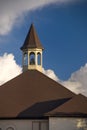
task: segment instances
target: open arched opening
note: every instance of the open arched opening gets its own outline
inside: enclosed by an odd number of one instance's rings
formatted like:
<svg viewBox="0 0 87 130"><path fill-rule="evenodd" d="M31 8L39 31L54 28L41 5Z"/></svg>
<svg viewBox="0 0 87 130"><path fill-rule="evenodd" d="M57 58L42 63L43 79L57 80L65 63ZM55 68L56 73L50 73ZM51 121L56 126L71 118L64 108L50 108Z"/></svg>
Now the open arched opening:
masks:
<svg viewBox="0 0 87 130"><path fill-rule="evenodd" d="M33 52L31 52L29 58L30 56L30 60L28 61L30 61L30 65L35 65L35 53Z"/></svg>
<svg viewBox="0 0 87 130"><path fill-rule="evenodd" d="M24 54L24 65L28 65L28 55L26 51Z"/></svg>
<svg viewBox="0 0 87 130"><path fill-rule="evenodd" d="M41 53L39 52L38 51L37 56L38 65L41 65Z"/></svg>

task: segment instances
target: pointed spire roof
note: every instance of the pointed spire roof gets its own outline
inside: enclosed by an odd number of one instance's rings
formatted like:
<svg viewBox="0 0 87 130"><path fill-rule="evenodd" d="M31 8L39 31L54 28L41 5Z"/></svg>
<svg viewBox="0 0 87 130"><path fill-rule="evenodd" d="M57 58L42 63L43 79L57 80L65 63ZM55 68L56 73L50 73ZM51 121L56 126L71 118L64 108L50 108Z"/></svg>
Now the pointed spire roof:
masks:
<svg viewBox="0 0 87 130"><path fill-rule="evenodd" d="M23 47L22 45L21 50L32 48L36 48L43 49L43 46L41 44L35 29L33 24L32 23L29 31L24 42Z"/></svg>

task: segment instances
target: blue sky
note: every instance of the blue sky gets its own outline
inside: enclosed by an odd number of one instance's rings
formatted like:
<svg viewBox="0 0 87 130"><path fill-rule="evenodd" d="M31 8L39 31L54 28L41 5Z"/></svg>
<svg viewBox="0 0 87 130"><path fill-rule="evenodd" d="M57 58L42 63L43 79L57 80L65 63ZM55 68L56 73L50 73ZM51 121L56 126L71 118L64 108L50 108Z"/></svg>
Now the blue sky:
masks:
<svg viewBox="0 0 87 130"><path fill-rule="evenodd" d="M72 2L72 0L67 0L61 4L61 2L59 3L60 0L56 0L53 2L49 2L43 5L35 6L37 7L32 7L32 9L27 9L25 8L29 8L24 5L25 7L24 11L17 9L17 11L13 9L12 8L8 11L8 7L7 10L7 14L5 12L1 14L11 15L9 12L11 11L14 12L16 11L16 13L17 17L11 17L11 21L9 22L8 21L8 26L7 31L5 28L0 28L1 29L0 42L0 56L2 56L5 52L10 53L12 53L15 57L17 64L21 65L22 61L22 56L20 48L22 45L29 29L32 22L33 23L37 32L41 42L45 49L44 48L43 57L43 66L46 70L48 69L52 69L58 77L59 79L63 80L67 80L71 77L72 73L79 71L81 67L84 67L87 62L87 2L84 0L79 0ZM4 4L6 7L6 2L1 2L4 8ZM4 27L3 21L1 24ZM17 1L16 0L16 4L13 5L17 5ZM18 2L18 5L20 5L20 2ZM15 13L11 14L15 16ZM2 32L2 29L6 30ZM24 2L27 3L27 0ZM0 16L4 16L2 15L0 15ZM17 13L19 10L18 14Z"/></svg>

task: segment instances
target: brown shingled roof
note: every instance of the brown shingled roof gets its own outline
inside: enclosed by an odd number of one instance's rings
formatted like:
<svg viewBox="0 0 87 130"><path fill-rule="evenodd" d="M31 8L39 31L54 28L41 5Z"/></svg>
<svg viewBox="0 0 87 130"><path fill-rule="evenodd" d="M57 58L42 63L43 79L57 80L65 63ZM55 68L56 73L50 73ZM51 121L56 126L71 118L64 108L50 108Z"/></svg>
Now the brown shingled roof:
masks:
<svg viewBox="0 0 87 130"><path fill-rule="evenodd" d="M36 48L43 49L42 45L41 44L35 29L33 24L31 24L31 26L26 38L22 47L21 46L21 50L26 49L32 48Z"/></svg>
<svg viewBox="0 0 87 130"><path fill-rule="evenodd" d="M0 118L6 118L4 117L11 118L20 118L18 117L24 118L22 117L26 118L35 117L35 115L39 117L39 116L43 116L46 113L54 109L58 106L64 103L74 96L75 96L75 94L64 87L55 81L49 78L40 72L36 70L28 70L10 81L6 83L0 87ZM32 115L29 114L32 113ZM35 113L36 111L36 115Z"/></svg>
<svg viewBox="0 0 87 130"><path fill-rule="evenodd" d="M73 98L66 102L62 105L51 111L47 113L47 115L54 116L67 116L71 117L69 116L78 117L87 117L87 97L86 97L81 94L74 96Z"/></svg>

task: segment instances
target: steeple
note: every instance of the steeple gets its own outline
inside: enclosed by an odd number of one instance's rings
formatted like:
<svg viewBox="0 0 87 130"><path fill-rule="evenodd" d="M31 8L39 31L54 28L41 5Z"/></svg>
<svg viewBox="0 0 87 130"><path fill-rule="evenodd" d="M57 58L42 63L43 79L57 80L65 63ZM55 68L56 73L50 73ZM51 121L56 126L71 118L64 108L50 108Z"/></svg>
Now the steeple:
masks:
<svg viewBox="0 0 87 130"><path fill-rule="evenodd" d="M42 71L42 52L44 48L43 47L41 44L35 29L33 24L32 23L29 31L26 37L23 45L20 49L22 50L23 54L23 64L22 62L23 66L23 71L25 71L29 69L30 70L37 70Z"/></svg>
<svg viewBox="0 0 87 130"><path fill-rule="evenodd" d="M22 47L21 46L21 50L34 48L43 49L43 48L41 44L35 29L33 24L31 24L31 26L26 38L24 43Z"/></svg>

